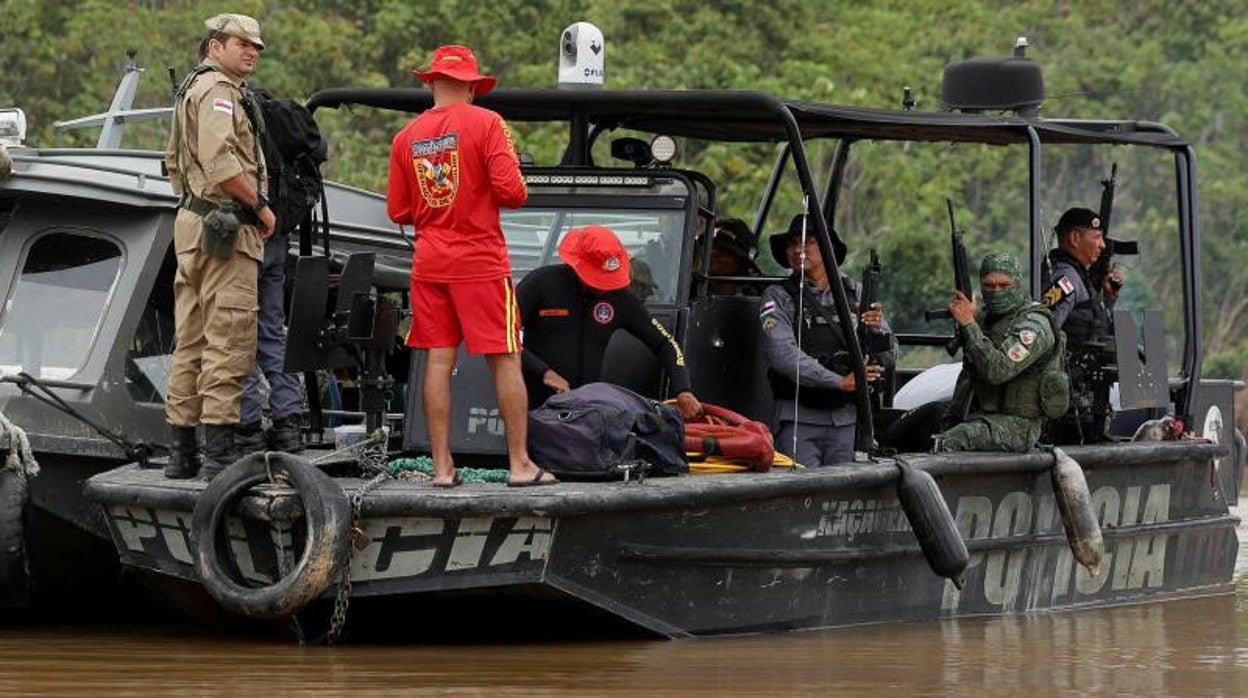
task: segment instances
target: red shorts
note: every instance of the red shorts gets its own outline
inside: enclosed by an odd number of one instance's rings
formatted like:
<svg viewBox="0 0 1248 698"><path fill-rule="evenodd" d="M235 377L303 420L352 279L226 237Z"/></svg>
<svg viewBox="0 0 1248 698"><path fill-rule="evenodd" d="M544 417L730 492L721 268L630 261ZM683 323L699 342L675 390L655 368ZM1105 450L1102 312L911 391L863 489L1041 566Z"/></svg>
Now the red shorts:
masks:
<svg viewBox="0 0 1248 698"><path fill-rule="evenodd" d="M510 275L493 280L450 283L430 282L413 279L411 283L412 323L406 345L422 349L456 347L464 341L470 354L504 354L520 352L520 325L518 304Z"/></svg>

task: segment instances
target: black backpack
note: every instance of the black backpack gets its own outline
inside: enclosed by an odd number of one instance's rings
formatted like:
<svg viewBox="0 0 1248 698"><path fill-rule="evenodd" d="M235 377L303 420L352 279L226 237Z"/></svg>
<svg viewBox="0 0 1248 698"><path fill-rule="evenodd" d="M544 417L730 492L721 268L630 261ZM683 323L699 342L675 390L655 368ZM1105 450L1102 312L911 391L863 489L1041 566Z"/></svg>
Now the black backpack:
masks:
<svg viewBox="0 0 1248 698"><path fill-rule="evenodd" d="M620 386L602 382L587 384L576 389L551 396L543 405L530 411L528 438L529 453L537 464L563 479L620 479L630 470L635 475L676 475L688 472L683 445L683 419L675 407L648 399Z"/></svg>
<svg viewBox="0 0 1248 698"><path fill-rule="evenodd" d="M286 234L292 231L308 216L323 196L323 179L319 166L327 160L327 144L311 114L304 106L290 99L278 98L262 88L252 88L249 93L262 119L258 126L261 146L266 162L269 178L269 200L276 219L275 234Z"/></svg>

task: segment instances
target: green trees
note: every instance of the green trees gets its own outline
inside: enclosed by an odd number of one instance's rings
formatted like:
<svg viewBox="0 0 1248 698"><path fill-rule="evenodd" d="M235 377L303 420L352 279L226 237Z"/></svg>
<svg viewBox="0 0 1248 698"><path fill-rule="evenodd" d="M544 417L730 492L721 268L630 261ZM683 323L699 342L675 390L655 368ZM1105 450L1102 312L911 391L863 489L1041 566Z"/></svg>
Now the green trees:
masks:
<svg viewBox="0 0 1248 698"><path fill-rule="evenodd" d="M268 46L254 81L284 95L305 97L321 87L344 86L419 86L408 70L426 62L433 47L445 42L467 43L505 86L554 87L557 32L575 20L593 21L605 31L608 86L623 88L738 88L766 90L786 97L876 107L897 107L905 85L913 86L919 109L939 109L939 80L944 64L974 55L1007 53L1018 34L1030 38L1029 55L1044 67L1048 98L1041 115L1083 118L1132 118L1167 122L1194 142L1199 157L1207 348L1219 373L1238 375L1237 363L1248 351L1248 236L1242 214L1248 201L1248 174L1243 167L1248 135L1248 91L1241 89L1248 15L1241 3L1203 3L1026 0L1010 4L965 0L800 1L672 0L626 3L615 0L519 0L420 2L406 0L237 0L229 8L260 18ZM8 0L0 5L0 105L17 104L29 114L31 144L42 146L91 143L95 133L55 134L51 122L98 111L107 104L129 47L152 73L141 86L138 107L167 104L166 65L183 72L192 62L204 19L222 6L202 0ZM1013 195L1027 176L1018 152L1007 148L877 147L857 151L846 176L849 191L835 222L853 249L876 246L890 271L923 270L891 275L885 298L897 306L942 305L946 286L944 197L955 198L975 256L1000 248L1025 227L1025 203ZM1058 148L1046 154L1043 221L1050 224L1072 201L1094 206L1098 182L1116 159L1123 177L1116 231L1145 241L1145 254L1134 260L1128 299L1169 309L1171 326L1178 327L1173 247L1164 242L1176 221L1167 204L1172 163L1156 158ZM389 139L406 117L361 111L318 113L333 147L327 175L365 188L382 190ZM721 213L751 219L775 152L771 147L683 143L680 165L705 172L720 185ZM539 162L554 162L563 148L563 132L551 125L527 124L516 127L519 146ZM795 190L784 191L766 231L779 230L799 205ZM163 148L164 126L134 128L133 147ZM810 144L814 164L826 169L833 144Z"/></svg>

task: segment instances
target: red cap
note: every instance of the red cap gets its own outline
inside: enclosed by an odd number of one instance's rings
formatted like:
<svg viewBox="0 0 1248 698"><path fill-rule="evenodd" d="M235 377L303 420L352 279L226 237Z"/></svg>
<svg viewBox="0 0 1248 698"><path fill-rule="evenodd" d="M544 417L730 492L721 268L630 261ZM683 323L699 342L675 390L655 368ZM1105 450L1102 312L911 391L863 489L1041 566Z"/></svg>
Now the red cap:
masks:
<svg viewBox="0 0 1248 698"><path fill-rule="evenodd" d="M627 287L630 283L630 260L626 250L614 232L602 226L592 225L582 228L570 230L560 243L558 249L559 256L572 267L582 282L592 288L604 291L613 291Z"/></svg>
<svg viewBox="0 0 1248 698"><path fill-rule="evenodd" d="M427 84L437 77L443 77L476 84L475 94L479 96L488 92L497 84L494 77L480 74L475 56L468 47L460 45L444 45L435 50L430 67L425 70L416 69L411 71Z"/></svg>

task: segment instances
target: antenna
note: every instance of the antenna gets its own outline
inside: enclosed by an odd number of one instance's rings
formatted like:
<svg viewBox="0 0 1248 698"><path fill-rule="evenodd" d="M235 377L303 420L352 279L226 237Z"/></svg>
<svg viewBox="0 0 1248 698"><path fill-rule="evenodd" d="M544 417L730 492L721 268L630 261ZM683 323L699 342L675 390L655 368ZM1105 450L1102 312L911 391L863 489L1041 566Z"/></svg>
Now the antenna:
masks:
<svg viewBox="0 0 1248 698"><path fill-rule="evenodd" d="M912 88L909 86L903 86L903 96L902 105L903 111L907 112L912 111L916 104L913 94Z"/></svg>

